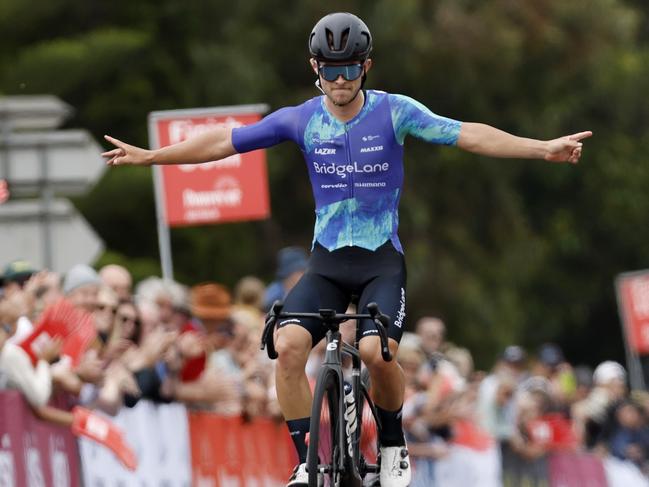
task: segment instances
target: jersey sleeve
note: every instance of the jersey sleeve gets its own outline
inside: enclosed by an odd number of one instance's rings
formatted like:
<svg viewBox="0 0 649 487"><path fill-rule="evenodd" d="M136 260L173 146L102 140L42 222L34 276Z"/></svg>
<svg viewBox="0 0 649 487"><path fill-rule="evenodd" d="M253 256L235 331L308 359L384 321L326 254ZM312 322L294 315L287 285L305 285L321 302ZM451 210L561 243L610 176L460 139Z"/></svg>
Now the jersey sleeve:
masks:
<svg viewBox="0 0 649 487"><path fill-rule="evenodd" d="M411 135L427 142L445 145L456 145L462 124L458 121L437 115L419 102L407 96L390 94L389 99L392 121L396 138L399 144L403 144L406 136Z"/></svg>
<svg viewBox="0 0 649 487"><path fill-rule="evenodd" d="M232 132L232 143L235 149L238 153L242 153L275 145L285 141L290 140L297 142L298 138L299 107L287 107L276 111L256 123L242 127L235 128Z"/></svg>

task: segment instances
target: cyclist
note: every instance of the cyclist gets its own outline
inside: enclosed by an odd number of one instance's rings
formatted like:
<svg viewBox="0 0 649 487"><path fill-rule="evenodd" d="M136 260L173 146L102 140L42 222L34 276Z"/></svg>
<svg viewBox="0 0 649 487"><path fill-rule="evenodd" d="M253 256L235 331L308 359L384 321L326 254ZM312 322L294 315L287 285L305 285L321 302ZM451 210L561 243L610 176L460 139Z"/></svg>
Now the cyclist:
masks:
<svg viewBox="0 0 649 487"><path fill-rule="evenodd" d="M288 140L295 142L304 154L315 198L316 216L312 252L306 273L285 299L284 311L315 312L320 308L333 308L343 313L353 296L357 296L359 313L372 300L393 320L388 328L390 349L395 357L404 324L406 277L402 248L397 235L398 217L397 209L403 184L403 144L406 136L411 135L436 144L455 145L470 152L496 157L544 159L548 161L576 163L580 159L583 139L591 136L592 132L582 132L547 141L518 137L484 124L464 123L437 115L409 97L362 89L371 66L372 35L365 23L351 13L332 13L319 20L309 36L310 64L317 78L316 85L323 94L300 105L281 109L252 125L235 129L219 128L174 145L151 151L132 146L111 137L105 138L117 147L104 153L109 165L195 163L218 160L234 154L272 146ZM304 368L311 348L324 337L319 322L292 319L279 322L275 345L279 355L276 372L277 396L299 456L299 462L287 486L307 485L305 436L308 432L312 397ZM373 399L377 406L382 426L380 483L383 487L408 485L412 475L401 424L404 383L403 373L396 361L384 362L381 357L378 336L370 323L361 323L363 338L360 342L360 352L371 378Z"/></svg>

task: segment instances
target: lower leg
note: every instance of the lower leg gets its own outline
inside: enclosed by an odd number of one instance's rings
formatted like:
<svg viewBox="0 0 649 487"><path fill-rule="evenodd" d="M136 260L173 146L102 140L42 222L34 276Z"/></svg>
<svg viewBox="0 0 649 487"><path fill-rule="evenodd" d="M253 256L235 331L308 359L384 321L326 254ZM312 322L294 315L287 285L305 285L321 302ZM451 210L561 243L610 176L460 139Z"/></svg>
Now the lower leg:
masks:
<svg viewBox="0 0 649 487"><path fill-rule="evenodd" d="M362 358L368 369L371 381L371 394L376 407L382 427L380 441L383 446L400 446L406 444L403 434L401 412L403 404L405 388L405 380L403 372L396 359L398 344L395 340L389 339L389 346L393 359L389 362L385 362L380 353L380 342L378 337L367 337L362 340L360 344Z"/></svg>
<svg viewBox="0 0 649 487"><path fill-rule="evenodd" d="M311 409L312 397L307 377L305 371L305 367L312 344L311 335L304 329L298 326L289 325L277 331L276 346L278 357L276 371L276 390L279 403L301 463L306 462L307 449L305 438L309 430L309 418Z"/></svg>

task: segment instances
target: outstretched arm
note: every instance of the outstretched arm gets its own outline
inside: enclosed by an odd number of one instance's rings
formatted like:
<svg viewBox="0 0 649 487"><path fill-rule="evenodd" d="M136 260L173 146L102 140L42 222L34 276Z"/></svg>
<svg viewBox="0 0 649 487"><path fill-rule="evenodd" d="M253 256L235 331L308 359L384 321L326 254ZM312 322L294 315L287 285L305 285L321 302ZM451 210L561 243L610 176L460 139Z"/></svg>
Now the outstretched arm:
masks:
<svg viewBox="0 0 649 487"><path fill-rule="evenodd" d="M515 136L485 124L473 123L463 123L457 141L457 146L470 152L492 157L542 159L554 162L564 162L577 163L581 156L583 144L582 140L591 136L592 132L586 131L546 141Z"/></svg>
<svg viewBox="0 0 649 487"><path fill-rule="evenodd" d="M149 150L130 145L107 135L104 136L107 141L113 144L116 148L103 153L102 156L106 158L108 165L122 165L126 164L137 165L166 164L189 164L220 160L236 153L232 143L232 129L227 127L218 127L176 144L153 150Z"/></svg>

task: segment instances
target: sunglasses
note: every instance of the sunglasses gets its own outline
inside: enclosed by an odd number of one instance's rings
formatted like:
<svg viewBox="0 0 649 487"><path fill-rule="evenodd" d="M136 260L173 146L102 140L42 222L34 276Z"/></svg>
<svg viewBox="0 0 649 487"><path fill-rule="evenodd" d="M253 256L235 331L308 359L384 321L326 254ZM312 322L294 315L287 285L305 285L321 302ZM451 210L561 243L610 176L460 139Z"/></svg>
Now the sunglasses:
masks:
<svg viewBox="0 0 649 487"><path fill-rule="evenodd" d="M345 65L329 65L325 64L318 67L318 72L326 81L333 82L337 80L340 75L347 81L353 81L359 78L363 73L363 65L359 63L355 64Z"/></svg>
<svg viewBox="0 0 649 487"><path fill-rule="evenodd" d="M139 323L139 319L129 316L119 314L117 317L120 321L122 324L131 323L138 325Z"/></svg>
<svg viewBox="0 0 649 487"><path fill-rule="evenodd" d="M115 307L109 305L103 304L97 304L95 309L102 312L107 310L111 312L111 313L115 313L116 310Z"/></svg>

